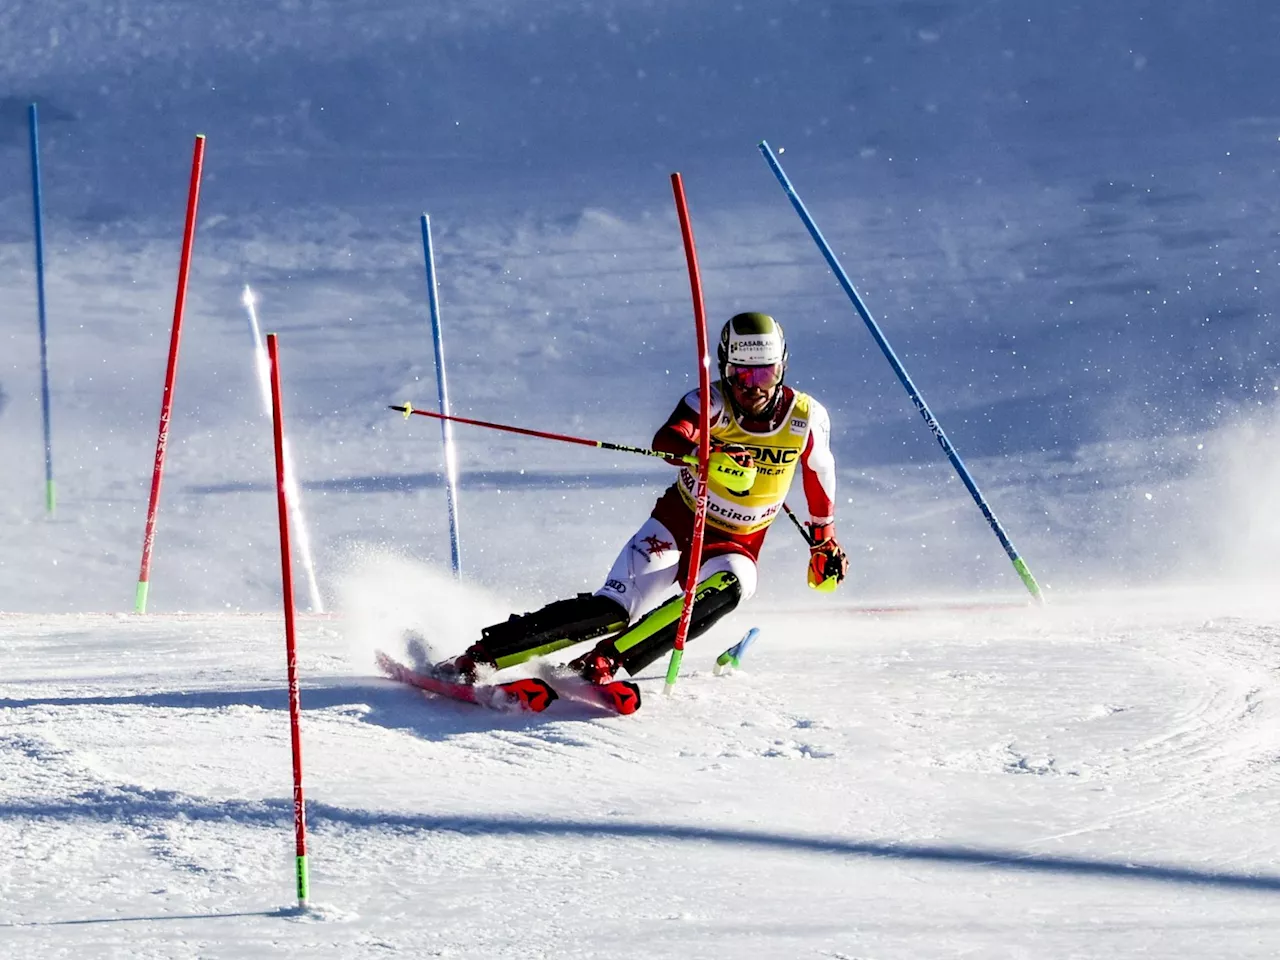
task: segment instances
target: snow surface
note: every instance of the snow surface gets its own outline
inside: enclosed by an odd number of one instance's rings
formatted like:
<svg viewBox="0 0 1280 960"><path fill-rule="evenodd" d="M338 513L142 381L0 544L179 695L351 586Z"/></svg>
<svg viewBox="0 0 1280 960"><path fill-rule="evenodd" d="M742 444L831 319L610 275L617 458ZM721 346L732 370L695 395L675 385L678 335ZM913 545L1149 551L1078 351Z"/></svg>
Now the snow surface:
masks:
<svg viewBox="0 0 1280 960"><path fill-rule="evenodd" d="M1264 1L1058 4L866 2L252 2L10 0L0 12L0 850L0 957L484 957L1272 957L1280 952L1276 714L1280 660L1280 422L1273 308L1278 228L1275 8ZM561 700L537 718L428 699L373 676L372 651L417 628L450 653L509 612L594 586L671 476L660 462L459 427L463 584L452 581L438 428L384 409L436 396L417 215L431 213L454 409L463 415L641 446L695 377L687 276L667 180L684 174L713 326L740 309L768 309L791 333L792 381L831 408L850 581L830 598L804 588L805 547L789 528L771 534L756 600L690 647L675 696L662 697L659 664L640 677L646 706L627 719ZM328 613L298 625L313 904L294 910L289 745L272 458L240 296L252 284L264 329L279 332L287 420ZM1030 607L1006 557L848 304L754 147L767 138L1051 601ZM208 134L205 182L147 614L132 615L193 135ZM57 511L45 518L25 109L41 105ZM712 676L713 657L754 625L762 634L736 675Z"/></svg>

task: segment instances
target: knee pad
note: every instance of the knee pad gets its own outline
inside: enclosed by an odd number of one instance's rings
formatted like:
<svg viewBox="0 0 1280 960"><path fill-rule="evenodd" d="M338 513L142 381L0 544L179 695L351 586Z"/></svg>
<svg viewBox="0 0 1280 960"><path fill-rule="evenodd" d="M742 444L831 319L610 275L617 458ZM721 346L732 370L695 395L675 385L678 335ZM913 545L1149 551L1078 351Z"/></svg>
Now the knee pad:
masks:
<svg viewBox="0 0 1280 960"><path fill-rule="evenodd" d="M614 641L621 665L633 676L674 647L675 640L684 600L683 596L678 596L652 611ZM741 584L734 574L720 571L698 584L687 640L703 634L740 603L742 594Z"/></svg>

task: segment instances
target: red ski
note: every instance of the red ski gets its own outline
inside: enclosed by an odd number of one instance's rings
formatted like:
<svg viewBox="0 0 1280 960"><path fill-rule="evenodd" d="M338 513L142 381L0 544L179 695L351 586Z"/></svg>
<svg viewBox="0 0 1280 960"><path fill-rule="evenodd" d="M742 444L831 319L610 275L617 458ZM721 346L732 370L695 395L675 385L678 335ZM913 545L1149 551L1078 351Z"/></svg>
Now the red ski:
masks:
<svg viewBox="0 0 1280 960"><path fill-rule="evenodd" d="M536 678L525 678L503 683L475 685L444 680L414 670L378 650L376 656L377 665L389 678L444 697L502 711L542 712L558 697L556 692L546 681Z"/></svg>

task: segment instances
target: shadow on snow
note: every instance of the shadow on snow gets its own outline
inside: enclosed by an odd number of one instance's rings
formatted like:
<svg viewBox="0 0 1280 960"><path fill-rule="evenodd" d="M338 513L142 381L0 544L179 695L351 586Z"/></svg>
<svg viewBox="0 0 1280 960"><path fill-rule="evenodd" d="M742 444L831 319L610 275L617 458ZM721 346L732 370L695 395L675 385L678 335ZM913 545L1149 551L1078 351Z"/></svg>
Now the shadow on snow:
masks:
<svg viewBox="0 0 1280 960"><path fill-rule="evenodd" d="M1033 854L1001 849L847 839L706 826L645 822L626 823L488 816L430 815L346 808L315 802L307 804L308 819L314 831L330 828L385 829L400 831L442 831L477 836L506 837L562 837L589 840L652 840L736 846L806 854L1007 869L1034 873L1200 885L1233 890L1280 892L1280 876L1197 869L1172 865ZM152 825L155 820L180 817L187 821L236 822L243 824L284 829L293 816L292 799L214 801L188 796L175 791L128 786L86 790L62 800L6 802L0 805L0 816L66 820L79 819Z"/></svg>
<svg viewBox="0 0 1280 960"><path fill-rule="evenodd" d="M543 713L499 710L431 695L386 678L372 676L352 678L327 684L301 684L300 697L305 719L307 712L334 711L347 714L354 719L388 729L405 731L428 741L444 741L451 737L500 729L530 732L554 722L597 719L614 715L607 710L564 696ZM0 710L37 707L92 708L133 706L160 709L221 711L236 707L279 712L288 711L288 690L282 685L257 688L151 692L142 694L60 697L0 698Z"/></svg>

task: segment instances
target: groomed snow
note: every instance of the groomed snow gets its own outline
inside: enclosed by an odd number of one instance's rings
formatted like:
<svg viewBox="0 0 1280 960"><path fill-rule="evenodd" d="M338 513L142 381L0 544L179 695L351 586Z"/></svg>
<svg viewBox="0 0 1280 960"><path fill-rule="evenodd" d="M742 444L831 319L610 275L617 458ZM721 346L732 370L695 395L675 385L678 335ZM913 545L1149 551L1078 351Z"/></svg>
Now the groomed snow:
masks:
<svg viewBox="0 0 1280 960"><path fill-rule="evenodd" d="M264 957L553 957L1266 956L1274 943L1276 670L1280 665L1280 611L1254 594L1189 590L1067 596L1051 608L756 610L748 619L762 630L740 673L713 677L710 653L737 638L725 627L689 651L689 669L669 699L655 667L640 680L647 702L638 715L620 719L562 699L541 716L508 715L436 699L370 676L369 651L341 619L303 618L299 633L313 905L293 914L289 731L279 616L5 615L3 746L3 939L7 956ZM453 588L447 578L393 564L384 580L448 606Z"/></svg>

